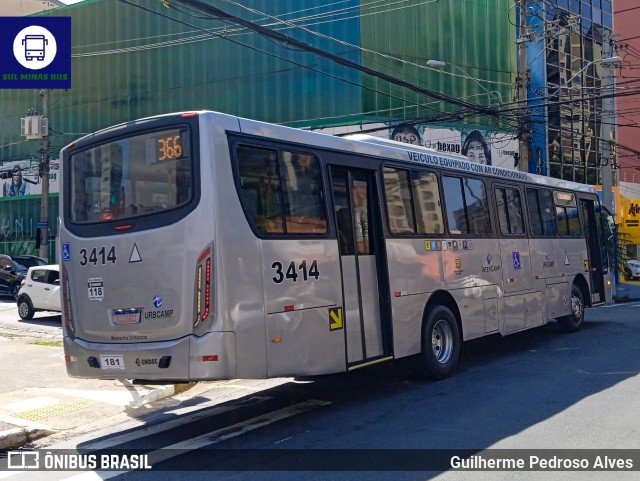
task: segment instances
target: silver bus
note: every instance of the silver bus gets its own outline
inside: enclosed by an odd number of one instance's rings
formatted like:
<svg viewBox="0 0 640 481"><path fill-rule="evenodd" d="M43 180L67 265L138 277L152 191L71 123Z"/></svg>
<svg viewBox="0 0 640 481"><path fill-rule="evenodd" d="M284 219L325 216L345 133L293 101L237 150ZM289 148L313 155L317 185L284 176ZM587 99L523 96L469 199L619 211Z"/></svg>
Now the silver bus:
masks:
<svg viewBox="0 0 640 481"><path fill-rule="evenodd" d="M595 190L590 186L472 162L463 157L369 136L338 137L203 111L162 115L118 125L81 138L62 150L60 254L65 355L68 374L73 377L159 381L184 381L312 375L343 372L380 362L413 355L428 376L443 379L455 369L463 341L498 333L504 336L556 320L561 330L576 331L584 324L584 308L608 301L607 225Z"/></svg>

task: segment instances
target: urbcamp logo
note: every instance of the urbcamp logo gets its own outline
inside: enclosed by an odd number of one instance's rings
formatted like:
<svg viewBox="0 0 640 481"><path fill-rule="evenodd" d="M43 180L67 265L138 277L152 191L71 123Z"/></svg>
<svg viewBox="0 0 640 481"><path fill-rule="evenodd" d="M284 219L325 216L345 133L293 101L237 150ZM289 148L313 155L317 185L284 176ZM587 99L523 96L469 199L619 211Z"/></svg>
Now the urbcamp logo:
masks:
<svg viewBox="0 0 640 481"><path fill-rule="evenodd" d="M71 17L0 17L0 72L0 88L42 88L53 89L58 88L67 89L71 87Z"/></svg>
<svg viewBox="0 0 640 481"><path fill-rule="evenodd" d="M163 304L163 298L157 295L155 295L153 299L153 304L156 309L159 309Z"/></svg>

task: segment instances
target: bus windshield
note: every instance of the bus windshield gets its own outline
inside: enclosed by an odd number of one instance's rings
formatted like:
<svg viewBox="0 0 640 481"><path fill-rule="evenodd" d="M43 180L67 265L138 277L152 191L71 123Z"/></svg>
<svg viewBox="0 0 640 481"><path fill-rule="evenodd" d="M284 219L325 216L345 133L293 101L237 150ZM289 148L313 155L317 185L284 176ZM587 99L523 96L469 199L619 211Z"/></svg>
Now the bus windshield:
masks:
<svg viewBox="0 0 640 481"><path fill-rule="evenodd" d="M75 223L109 221L167 210L187 203L193 197L192 160L187 126L168 130L155 131L107 143L73 154L70 158L70 220Z"/></svg>

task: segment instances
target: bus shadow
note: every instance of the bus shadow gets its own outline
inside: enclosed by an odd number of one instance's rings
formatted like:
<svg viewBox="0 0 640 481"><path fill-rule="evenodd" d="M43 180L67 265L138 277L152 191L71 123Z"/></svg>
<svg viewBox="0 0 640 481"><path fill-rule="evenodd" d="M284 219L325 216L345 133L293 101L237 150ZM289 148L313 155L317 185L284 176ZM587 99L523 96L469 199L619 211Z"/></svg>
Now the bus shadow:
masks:
<svg viewBox="0 0 640 481"><path fill-rule="evenodd" d="M554 323L505 337L493 336L464 343L458 371L450 378L440 381L426 380L415 368L415 359L409 358L381 364L343 374L298 378L291 382L216 406L216 410L227 405L231 410L181 426L147 441L137 439L132 447L154 446L166 436L167 441L206 434L284 407L310 400L326 401L326 406L278 422L277 428L257 429L215 444L214 448L247 449L274 448L284 432L291 434L291 440L278 445L278 449L353 449L383 449L388 450L419 449L430 450L445 449L482 451L550 419L580 402L638 374L637 340L640 334L640 323L606 320L591 320L579 333L559 334ZM430 479L441 472L406 473L393 479ZM182 404L192 406L211 400L205 396L195 396ZM355 472L340 474L340 479L360 479L361 473ZM367 479L384 479L384 473L367 473ZM271 473L259 479L284 479ZM256 395L267 401L254 403ZM164 414L157 411L153 415L156 419ZM238 474L230 479L247 479ZM319 476L313 479L335 479ZM572 448L576 446L554 446Z"/></svg>
<svg viewBox="0 0 640 481"><path fill-rule="evenodd" d="M49 314L40 314L30 320L18 319L17 323L18 322L23 325L27 325L33 327L39 327L55 325L59 326L61 329L61 315L59 314L47 313Z"/></svg>

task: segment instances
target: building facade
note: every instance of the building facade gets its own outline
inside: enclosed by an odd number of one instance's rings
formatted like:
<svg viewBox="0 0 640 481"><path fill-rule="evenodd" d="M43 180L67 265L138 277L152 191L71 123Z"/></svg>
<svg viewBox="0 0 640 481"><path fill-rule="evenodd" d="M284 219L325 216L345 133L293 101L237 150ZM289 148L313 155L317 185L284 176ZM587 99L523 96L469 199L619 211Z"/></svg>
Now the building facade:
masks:
<svg viewBox="0 0 640 481"><path fill-rule="evenodd" d="M615 55L613 47L613 13L611 0L549 0L551 1L528 1L527 31L521 33L527 44L528 73L530 77L527 92L532 114L529 127L531 134L529 171L564 179L595 185L602 183L603 166L607 166L610 158L616 154L613 102L609 97L613 92L613 65L604 60Z"/></svg>
<svg viewBox="0 0 640 481"><path fill-rule="evenodd" d="M513 115L499 115L499 107L513 97L515 74L515 30L511 0L466 0L462 2L410 1L398 5L395 1L371 2L345 0L339 7L327 0L294 1L249 0L242 5L207 1L207 7L195 13L177 0L166 2L89 0L39 14L72 17L72 89L50 91L50 159L57 159L60 148L80 136L120 122L171 111L209 109L270 122L339 134L357 131L423 144L445 151L463 152L466 139L481 136L485 146L484 160L513 167L515 150ZM44 159L40 143L19 137L20 120L28 110L42 112L42 97L32 89L0 90L0 169L7 171L17 164L33 182L28 196L0 198L0 217L0 251L20 253L33 244L34 232L14 226L30 225L29 218L38 218L29 203L38 197L38 181ZM56 186L52 183L52 210L56 202ZM49 222L52 238L56 235L56 222ZM426 65L431 59L440 62L435 68Z"/></svg>

